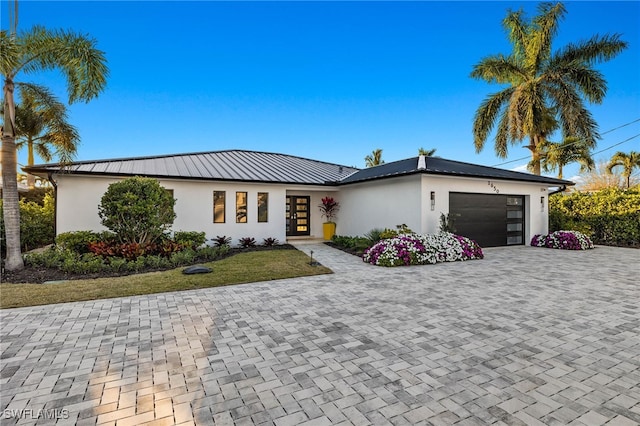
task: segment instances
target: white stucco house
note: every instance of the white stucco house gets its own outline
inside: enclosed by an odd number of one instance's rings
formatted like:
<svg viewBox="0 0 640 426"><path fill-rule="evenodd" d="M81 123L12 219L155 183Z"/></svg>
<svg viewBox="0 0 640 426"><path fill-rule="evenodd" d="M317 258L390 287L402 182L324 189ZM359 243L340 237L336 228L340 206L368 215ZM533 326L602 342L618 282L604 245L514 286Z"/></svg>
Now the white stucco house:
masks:
<svg viewBox="0 0 640 426"><path fill-rule="evenodd" d="M440 214L453 216L457 233L476 240L483 247L527 244L534 234L548 233L548 188L574 185L569 181L432 157L420 156L365 169L361 169L283 154L240 150L226 150L210 152L76 162L63 168L57 164L45 164L24 168L26 172L49 179L56 189L56 233L81 230L103 230L98 213L98 205L109 184L131 176L155 177L176 198L174 231L204 231L209 239L222 235L234 238L253 237L258 241L272 236L282 242L298 238L322 238L322 218L318 207L325 196L331 196L341 204L337 222L337 235L362 235L374 228L393 228L402 223L418 233L438 232Z"/></svg>

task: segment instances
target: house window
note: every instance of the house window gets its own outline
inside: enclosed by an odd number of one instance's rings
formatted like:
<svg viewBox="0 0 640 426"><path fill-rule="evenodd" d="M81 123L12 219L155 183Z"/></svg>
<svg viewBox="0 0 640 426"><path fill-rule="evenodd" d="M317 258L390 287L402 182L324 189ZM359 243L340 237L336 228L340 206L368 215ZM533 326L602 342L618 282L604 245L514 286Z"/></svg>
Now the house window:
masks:
<svg viewBox="0 0 640 426"><path fill-rule="evenodd" d="M257 207L258 215L258 222L268 222L268 193L264 192L258 192L257 196L257 200L258 208Z"/></svg>
<svg viewBox="0 0 640 426"><path fill-rule="evenodd" d="M236 223L247 223L247 192L236 192Z"/></svg>
<svg viewBox="0 0 640 426"><path fill-rule="evenodd" d="M214 215L213 219L214 223L225 223L225 204L226 195L225 191L214 191L213 193Z"/></svg>

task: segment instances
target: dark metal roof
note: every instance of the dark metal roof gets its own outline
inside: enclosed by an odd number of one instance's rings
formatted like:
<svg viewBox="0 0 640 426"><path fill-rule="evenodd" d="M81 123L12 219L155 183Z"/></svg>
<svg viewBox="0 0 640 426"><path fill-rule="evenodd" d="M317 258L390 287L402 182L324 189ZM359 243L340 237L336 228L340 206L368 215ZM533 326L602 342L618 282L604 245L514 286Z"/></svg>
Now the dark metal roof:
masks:
<svg viewBox="0 0 640 426"><path fill-rule="evenodd" d="M159 156L73 162L62 169L60 164L48 164L25 167L25 171L34 174L47 174L51 172L61 172L73 174L95 174L115 176L147 176L159 178L174 178L208 180L239 181L274 183L319 184L333 183L357 171L355 168L282 154L240 150L219 151Z"/></svg>
<svg viewBox="0 0 640 426"><path fill-rule="evenodd" d="M418 156L408 159L387 163L377 166L360 170L342 180L339 184L346 184L420 173L439 175L462 176L466 177L520 181L546 184L550 186L556 186L575 185L571 181L519 172L444 159L437 157L426 157L426 169L418 169Z"/></svg>
<svg viewBox="0 0 640 426"><path fill-rule="evenodd" d="M206 180L301 184L340 185L420 173L541 183L551 186L575 185L570 181L444 159L437 157L426 157L426 169L418 169L418 156L369 168L361 169L283 154L240 150L225 150L209 152L75 162L63 168L60 164L48 164L25 167L24 171L38 175L46 175L51 172L117 176L146 176L160 178L172 178Z"/></svg>

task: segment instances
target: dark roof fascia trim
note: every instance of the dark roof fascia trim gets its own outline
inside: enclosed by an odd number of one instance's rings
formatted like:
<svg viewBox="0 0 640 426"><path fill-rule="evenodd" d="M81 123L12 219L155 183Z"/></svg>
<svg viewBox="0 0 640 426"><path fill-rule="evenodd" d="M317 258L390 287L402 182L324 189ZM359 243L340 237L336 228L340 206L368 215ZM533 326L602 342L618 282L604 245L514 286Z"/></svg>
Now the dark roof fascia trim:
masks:
<svg viewBox="0 0 640 426"><path fill-rule="evenodd" d="M542 178L554 180L552 181L539 180L530 179L523 179L507 177L497 177L456 173L442 172L430 171L425 173L428 174L443 175L454 176L469 177L473 178L486 179L500 180L521 182L525 183L546 184L550 186L569 185L575 185L574 182L562 180L558 180L554 178L550 178L544 177Z"/></svg>
<svg viewBox="0 0 640 426"><path fill-rule="evenodd" d="M337 186L337 184L332 182L317 183L303 182L280 182L257 180L225 179L217 178L188 177L180 176L155 175L147 174L143 175L135 174L126 174L98 172L87 172L75 171L71 172L65 171L53 171L45 169L30 169L33 175L33 172L46 173L51 173L59 175L72 175L91 176L114 177L127 177L142 176L157 179L166 179L191 181L214 182L245 183L255 183L279 185L292 185L315 186ZM23 171L27 171L25 167Z"/></svg>
<svg viewBox="0 0 640 426"><path fill-rule="evenodd" d="M478 179L484 179L508 181L536 184L544 184L550 186L554 186L575 185L575 183L570 181L560 180L553 182L548 182L536 180L529 180L505 177L483 176L469 174L419 170L413 170L413 171L389 175L380 176L349 182L338 182L340 186L373 181L417 174L449 176L458 177L464 177Z"/></svg>
<svg viewBox="0 0 640 426"><path fill-rule="evenodd" d="M423 170L414 170L412 171L404 172L400 173L396 173L388 175L377 176L360 180L348 182L344 182L340 181L336 183L341 186L374 181L407 176L424 173L426 174Z"/></svg>

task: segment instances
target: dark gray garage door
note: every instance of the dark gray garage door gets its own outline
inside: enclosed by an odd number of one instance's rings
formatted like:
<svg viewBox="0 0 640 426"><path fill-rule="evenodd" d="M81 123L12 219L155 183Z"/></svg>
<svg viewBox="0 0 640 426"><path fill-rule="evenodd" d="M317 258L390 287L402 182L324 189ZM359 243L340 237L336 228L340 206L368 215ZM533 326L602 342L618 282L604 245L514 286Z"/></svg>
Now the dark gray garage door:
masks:
<svg viewBox="0 0 640 426"><path fill-rule="evenodd" d="M449 193L449 208L450 216L456 229L456 234L468 237L478 242L481 247L488 247L524 244L524 196L462 193Z"/></svg>

